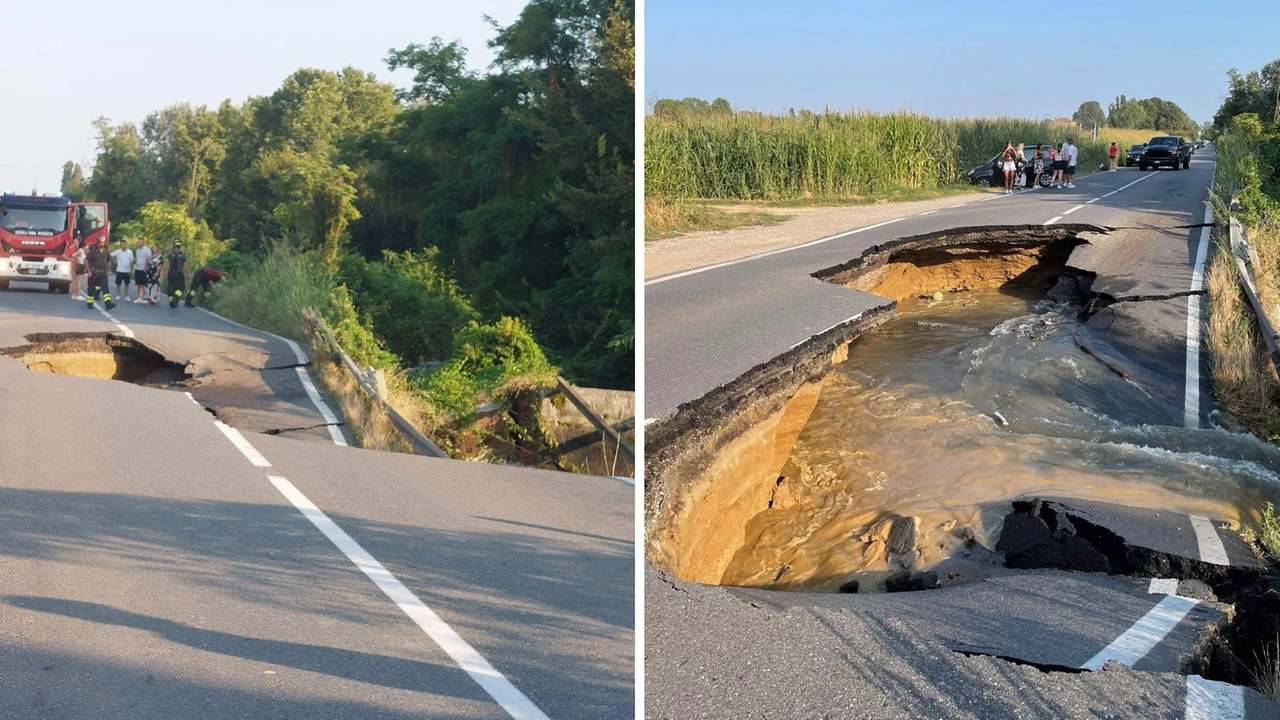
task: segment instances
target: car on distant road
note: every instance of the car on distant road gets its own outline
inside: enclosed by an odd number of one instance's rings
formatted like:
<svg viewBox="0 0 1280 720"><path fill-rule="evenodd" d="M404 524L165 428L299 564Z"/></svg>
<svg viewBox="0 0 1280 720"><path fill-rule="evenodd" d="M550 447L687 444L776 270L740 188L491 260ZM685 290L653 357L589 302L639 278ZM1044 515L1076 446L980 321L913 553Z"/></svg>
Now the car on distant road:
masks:
<svg viewBox="0 0 1280 720"><path fill-rule="evenodd" d="M1131 167L1138 164L1138 163L1143 151L1146 147L1145 143L1131 145L1127 152L1125 160L1125 167Z"/></svg>
<svg viewBox="0 0 1280 720"><path fill-rule="evenodd" d="M1164 164L1175 170L1182 168L1189 168L1190 158L1190 146L1181 136L1168 136L1155 136L1148 141L1147 145L1139 159L1139 167L1143 172L1149 167L1157 167Z"/></svg>
<svg viewBox="0 0 1280 720"><path fill-rule="evenodd" d="M982 187L1002 186L1004 181L1001 152L992 157L988 162L970 169L966 174L968 182ZM1051 184L1052 170L1048 159L1053 148L1050 144L1024 144L1024 151L1027 161L1023 171L1026 175L1026 182L1028 186L1034 179L1034 168L1033 159L1037 146L1041 149L1046 159L1044 172L1041 177L1040 186L1047 187Z"/></svg>

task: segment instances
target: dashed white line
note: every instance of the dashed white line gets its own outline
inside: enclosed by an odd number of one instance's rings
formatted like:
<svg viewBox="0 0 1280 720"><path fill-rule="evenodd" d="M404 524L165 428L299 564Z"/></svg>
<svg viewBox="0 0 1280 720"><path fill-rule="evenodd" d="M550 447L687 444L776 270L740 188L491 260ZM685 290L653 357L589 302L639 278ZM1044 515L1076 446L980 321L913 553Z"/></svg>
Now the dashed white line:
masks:
<svg viewBox="0 0 1280 720"><path fill-rule="evenodd" d="M1192 277L1191 288L1192 294L1188 296L1188 307L1186 337L1186 358L1185 373L1186 381L1184 397L1184 427L1196 429L1200 427L1200 358L1200 336L1202 295L1198 294L1204 287L1203 271L1209 243L1210 226L1213 221L1211 208L1206 208L1204 221L1206 225L1201 230Z"/></svg>
<svg viewBox="0 0 1280 720"><path fill-rule="evenodd" d="M1105 648L1080 667L1094 672L1111 660L1116 660L1127 666L1131 666L1146 655L1198 604L1197 600L1167 594L1159 603Z"/></svg>
<svg viewBox="0 0 1280 720"><path fill-rule="evenodd" d="M1186 681L1185 720L1244 720L1245 714L1243 687L1219 681L1208 680L1198 675L1188 675Z"/></svg>
<svg viewBox="0 0 1280 720"><path fill-rule="evenodd" d="M1092 204L1099 201L1099 200L1103 198L1096 198L1086 201L1086 204Z"/></svg>
<svg viewBox="0 0 1280 720"><path fill-rule="evenodd" d="M919 216L923 216L932 214L938 212L938 210L934 209L936 210L924 211L926 212L919 213Z"/></svg>
<svg viewBox="0 0 1280 720"><path fill-rule="evenodd" d="M252 464L258 467L271 467L271 463L260 453L235 429L216 419L214 424L236 447Z"/></svg>
<svg viewBox="0 0 1280 720"><path fill-rule="evenodd" d="M948 205L946 209L953 209L962 207L966 205L968 203L963 203L955 205L949 206Z"/></svg>
<svg viewBox="0 0 1280 720"><path fill-rule="evenodd" d="M1223 542L1212 522L1205 518L1196 516L1189 516L1192 527L1195 532L1200 552L1201 559L1206 562L1218 565L1227 566L1229 562Z"/></svg>
<svg viewBox="0 0 1280 720"><path fill-rule="evenodd" d="M512 717L521 720L548 720L547 716L437 614L285 478L277 476L267 476L272 484L407 615Z"/></svg>
<svg viewBox="0 0 1280 720"><path fill-rule="evenodd" d="M761 259L772 256L813 246L888 225L906 219L901 217L878 223L797 245L749 256L669 275L663 276L646 281L643 285L648 286L698 274L721 268Z"/></svg>
<svg viewBox="0 0 1280 720"><path fill-rule="evenodd" d="M1084 205L1082 204L1073 207L1063 212L1062 216L1068 215L1084 207Z"/></svg>
<svg viewBox="0 0 1280 720"><path fill-rule="evenodd" d="M1060 215L1052 218L1043 224L1045 226L1052 225L1064 217Z"/></svg>
<svg viewBox="0 0 1280 720"><path fill-rule="evenodd" d="M117 326L125 336L131 339L135 337L133 331L123 324L119 322L119 320L112 315L104 308L99 306L96 303L92 306L103 315L111 322Z"/></svg>

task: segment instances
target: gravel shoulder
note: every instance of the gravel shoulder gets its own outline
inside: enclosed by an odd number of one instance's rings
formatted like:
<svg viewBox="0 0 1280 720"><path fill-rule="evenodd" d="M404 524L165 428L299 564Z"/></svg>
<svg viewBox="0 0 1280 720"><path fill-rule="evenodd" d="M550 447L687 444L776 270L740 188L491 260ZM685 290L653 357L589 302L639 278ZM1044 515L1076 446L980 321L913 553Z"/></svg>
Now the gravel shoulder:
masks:
<svg viewBox="0 0 1280 720"><path fill-rule="evenodd" d="M975 191L974 196L962 195L917 201L836 207L796 208L752 208L756 210L791 215L791 219L774 226L751 226L722 231L703 231L645 243L644 254L644 275L646 279L732 260L799 244L849 230L905 216L949 207L973 201L980 191Z"/></svg>

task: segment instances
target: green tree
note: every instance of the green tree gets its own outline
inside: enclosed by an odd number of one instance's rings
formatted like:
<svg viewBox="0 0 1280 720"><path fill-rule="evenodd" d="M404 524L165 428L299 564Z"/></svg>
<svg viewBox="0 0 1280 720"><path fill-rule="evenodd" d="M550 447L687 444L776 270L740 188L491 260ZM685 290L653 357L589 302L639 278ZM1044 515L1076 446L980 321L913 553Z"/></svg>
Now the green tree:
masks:
<svg viewBox="0 0 1280 720"><path fill-rule="evenodd" d="M1108 108L1108 125L1119 128L1144 128L1149 127L1149 119L1146 108L1139 101L1127 99L1124 95L1120 95Z"/></svg>
<svg viewBox="0 0 1280 720"><path fill-rule="evenodd" d="M63 167L60 189L61 193L74 202L80 202L88 199L88 191L81 166L68 160Z"/></svg>
<svg viewBox="0 0 1280 720"><path fill-rule="evenodd" d="M1096 124L1100 126L1107 122L1107 116L1098 101L1091 100L1082 103L1072 117L1072 119L1083 127L1092 127Z"/></svg>
<svg viewBox="0 0 1280 720"><path fill-rule="evenodd" d="M135 217L145 204L159 195L152 163L136 126L130 122L114 127L106 117L99 117L94 123L98 136L98 155L92 175L88 183L90 196L111 206L113 217L125 220Z"/></svg>
<svg viewBox="0 0 1280 720"><path fill-rule="evenodd" d="M175 241L182 240L193 270L208 264L210 260L228 250L228 243L217 240L207 224L202 221L198 222L188 216L184 207L177 204L153 200L142 207L136 218L116 225L115 238L130 240L143 239L149 244L158 243L163 253L171 249Z"/></svg>

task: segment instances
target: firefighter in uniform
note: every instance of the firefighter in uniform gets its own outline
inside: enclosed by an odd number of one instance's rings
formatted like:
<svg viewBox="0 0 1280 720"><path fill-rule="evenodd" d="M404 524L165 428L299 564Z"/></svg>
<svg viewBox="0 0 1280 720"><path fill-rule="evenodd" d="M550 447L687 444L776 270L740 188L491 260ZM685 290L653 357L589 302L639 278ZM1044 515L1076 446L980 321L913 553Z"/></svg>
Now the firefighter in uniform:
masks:
<svg viewBox="0 0 1280 720"><path fill-rule="evenodd" d="M167 255L167 278L169 297L169 304L171 308L177 308L186 288L185 269L187 257L182 249L182 240L175 240L173 250Z"/></svg>
<svg viewBox="0 0 1280 720"><path fill-rule="evenodd" d="M96 295L101 291L106 309L111 311L116 305L110 296L108 274L111 258L107 248L107 240L105 234L98 237L97 243L86 252L85 263L88 274L88 279L86 291L87 307L93 310Z"/></svg>
<svg viewBox="0 0 1280 720"><path fill-rule="evenodd" d="M213 285L225 279L225 274L214 268L210 267L206 267L196 271L192 276L192 282L190 290L187 295L185 303L187 307L194 307L197 293L202 290L208 293L213 291Z"/></svg>

